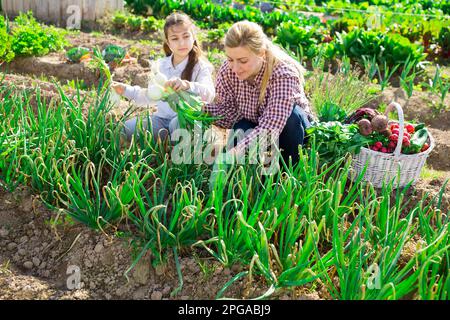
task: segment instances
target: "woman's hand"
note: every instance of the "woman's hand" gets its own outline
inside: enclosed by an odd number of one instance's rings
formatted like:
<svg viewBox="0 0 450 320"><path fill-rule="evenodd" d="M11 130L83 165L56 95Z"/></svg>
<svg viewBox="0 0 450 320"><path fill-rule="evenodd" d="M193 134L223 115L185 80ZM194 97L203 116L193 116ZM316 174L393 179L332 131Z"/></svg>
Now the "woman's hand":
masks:
<svg viewBox="0 0 450 320"><path fill-rule="evenodd" d="M125 90L125 86L122 84L117 82L113 82L111 86L112 86L112 87L115 91L118 94L122 96L124 94Z"/></svg>
<svg viewBox="0 0 450 320"><path fill-rule="evenodd" d="M190 88L189 82L187 80L183 80L179 78L174 78L169 80L165 83L166 88L167 87L171 87L173 90L178 91L182 90L183 91L189 90Z"/></svg>

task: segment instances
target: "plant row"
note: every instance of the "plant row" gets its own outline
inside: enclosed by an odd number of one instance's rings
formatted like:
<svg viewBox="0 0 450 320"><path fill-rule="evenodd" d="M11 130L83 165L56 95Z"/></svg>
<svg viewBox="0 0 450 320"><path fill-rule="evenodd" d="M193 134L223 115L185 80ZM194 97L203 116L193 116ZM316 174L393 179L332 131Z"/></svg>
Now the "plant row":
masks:
<svg viewBox="0 0 450 320"><path fill-rule="evenodd" d="M13 191L18 184L30 185L49 206L93 228L113 233L118 230L132 238L143 249L127 271L132 269L148 249L163 261L170 251L176 253L188 249L203 250L225 265L242 264L245 270L236 275L218 292L217 297L227 296L227 289L234 281L245 277L250 286L254 280L268 288L266 297L279 288L300 286L312 291L323 289L326 298L343 299L399 299L413 296L420 299L448 299L450 260L449 216L440 211L442 193L432 200L425 198L414 204L408 203L405 190L395 190L388 184L379 192L361 182L361 176L349 181L350 162L342 158L326 163L319 157L314 142L309 149L300 150L300 163L295 166L281 162L281 169L272 175L263 175L261 166L253 164L238 164L222 167L215 172L215 184L208 183L212 168L206 163L174 163L170 156L171 146L153 141L151 134L140 126L130 145L121 145L121 125L128 115L117 119L111 117L108 93L100 95L93 104L88 104L78 96L68 97L61 90L59 99L49 104L40 98L39 90L32 92L35 104L29 103L32 97L26 93L16 93L12 85L1 84L0 89L0 176L3 187ZM187 160L194 155L187 152Z"/></svg>
<svg viewBox="0 0 450 320"><path fill-rule="evenodd" d="M31 12L27 14L21 14L11 23L0 15L0 62L4 61L8 62L12 60L17 56L42 56L54 51L62 50L68 43L65 38L65 33L60 30L53 27L45 27L36 21Z"/></svg>

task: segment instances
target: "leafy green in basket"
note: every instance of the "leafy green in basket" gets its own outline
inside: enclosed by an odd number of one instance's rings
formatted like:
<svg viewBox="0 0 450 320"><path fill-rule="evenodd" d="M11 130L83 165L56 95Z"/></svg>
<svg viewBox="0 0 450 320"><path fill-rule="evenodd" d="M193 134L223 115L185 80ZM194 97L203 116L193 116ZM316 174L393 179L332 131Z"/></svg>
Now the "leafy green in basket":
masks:
<svg viewBox="0 0 450 320"><path fill-rule="evenodd" d="M319 122L314 126L307 129L307 134L309 137L308 144L310 147L313 142L317 145L322 161L327 162L332 162L348 153L352 153L356 154L360 152L361 147L366 146L372 139L362 136L359 132L358 124L343 124L337 121L333 121L331 122Z"/></svg>

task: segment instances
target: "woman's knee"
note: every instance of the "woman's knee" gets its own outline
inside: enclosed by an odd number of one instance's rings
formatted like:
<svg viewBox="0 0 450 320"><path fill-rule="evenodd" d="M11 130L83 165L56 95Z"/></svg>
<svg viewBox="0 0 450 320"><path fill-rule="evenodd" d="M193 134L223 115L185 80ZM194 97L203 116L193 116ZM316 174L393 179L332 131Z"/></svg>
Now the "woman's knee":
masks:
<svg viewBox="0 0 450 320"><path fill-rule="evenodd" d="M287 120L284 128L280 136L280 144L284 140L289 142L287 143L294 143L303 144L305 133L305 126L304 122L302 118L303 115L294 108L290 116Z"/></svg>
<svg viewBox="0 0 450 320"><path fill-rule="evenodd" d="M256 124L250 121L245 119L241 119L241 120L235 123L233 127L233 130L241 130L246 131L250 129L252 129L256 127Z"/></svg>
<svg viewBox="0 0 450 320"><path fill-rule="evenodd" d="M239 142L241 140L249 133L248 130L253 130L256 126L256 124L248 120L244 119L241 120L234 124L233 129L228 139L228 146L231 147L235 147Z"/></svg>

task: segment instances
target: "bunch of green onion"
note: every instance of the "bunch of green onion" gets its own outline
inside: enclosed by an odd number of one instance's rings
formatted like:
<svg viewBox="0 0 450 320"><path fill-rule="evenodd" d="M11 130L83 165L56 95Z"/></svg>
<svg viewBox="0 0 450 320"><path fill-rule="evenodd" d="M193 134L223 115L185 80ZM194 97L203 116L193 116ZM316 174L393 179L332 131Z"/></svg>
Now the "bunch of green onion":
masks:
<svg viewBox="0 0 450 320"><path fill-rule="evenodd" d="M158 71L160 69L156 66L152 67L153 72L150 75L150 79L147 93L147 97L152 101L166 101L175 112L177 112L180 128L192 128L196 120L207 125L211 124L219 118L213 117L202 111L203 102L198 96L190 92L181 90L180 91L176 91L169 87L164 87L167 81L167 77Z"/></svg>

